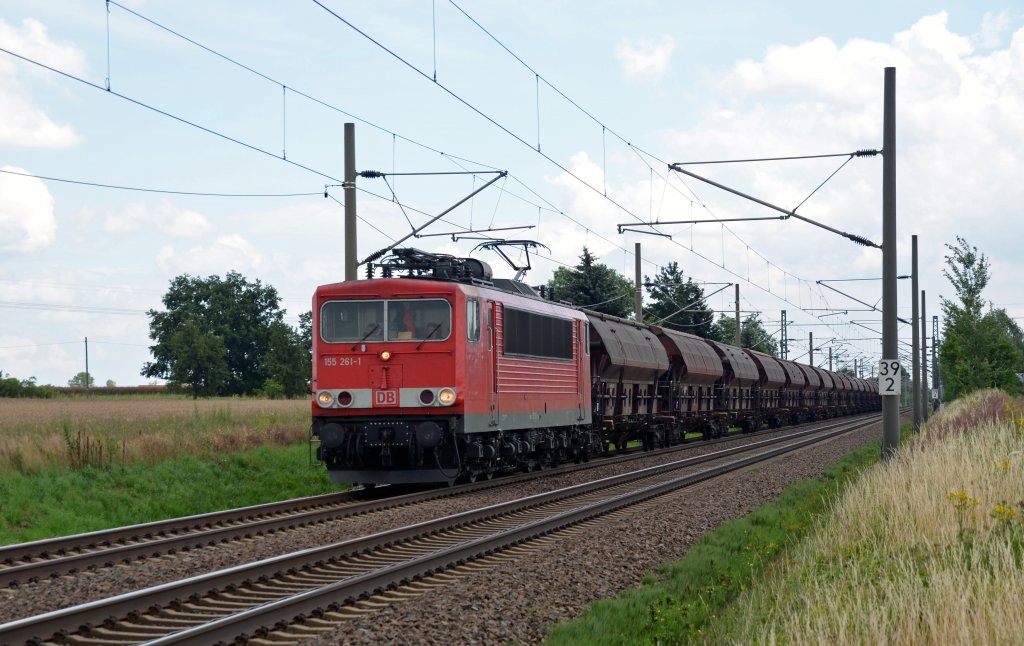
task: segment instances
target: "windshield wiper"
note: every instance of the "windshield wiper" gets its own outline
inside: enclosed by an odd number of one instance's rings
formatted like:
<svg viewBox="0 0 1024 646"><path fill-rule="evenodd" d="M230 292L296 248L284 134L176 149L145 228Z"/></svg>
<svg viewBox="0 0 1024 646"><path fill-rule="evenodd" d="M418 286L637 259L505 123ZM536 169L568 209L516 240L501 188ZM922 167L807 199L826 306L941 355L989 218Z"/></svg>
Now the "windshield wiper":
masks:
<svg viewBox="0 0 1024 646"><path fill-rule="evenodd" d="M442 327L443 323L436 323L430 331L420 342L415 349L418 350L426 340L428 340Z"/></svg>
<svg viewBox="0 0 1024 646"><path fill-rule="evenodd" d="M354 350L361 344L365 341L372 335L380 328L379 324L375 323L371 329L358 341L353 345L351 349Z"/></svg>

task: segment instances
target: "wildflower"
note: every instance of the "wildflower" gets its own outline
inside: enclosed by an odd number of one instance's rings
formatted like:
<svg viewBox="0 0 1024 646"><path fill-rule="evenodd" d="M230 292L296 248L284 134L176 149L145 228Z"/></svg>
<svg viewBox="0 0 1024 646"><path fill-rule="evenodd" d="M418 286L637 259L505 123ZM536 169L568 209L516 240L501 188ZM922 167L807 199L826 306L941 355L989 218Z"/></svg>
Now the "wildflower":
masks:
<svg viewBox="0 0 1024 646"><path fill-rule="evenodd" d="M947 499L951 500L954 508L958 511L963 511L975 507L979 504L978 500L970 496L962 489L958 491L947 494Z"/></svg>
<svg viewBox="0 0 1024 646"><path fill-rule="evenodd" d="M1005 458L999 461L992 460L993 465L999 470L1005 473L1009 471L1009 460Z"/></svg>
<svg viewBox="0 0 1024 646"><path fill-rule="evenodd" d="M1017 509L1008 505L1001 503L996 505L990 515L1001 523L1008 524L1015 520L1019 517L1020 513Z"/></svg>

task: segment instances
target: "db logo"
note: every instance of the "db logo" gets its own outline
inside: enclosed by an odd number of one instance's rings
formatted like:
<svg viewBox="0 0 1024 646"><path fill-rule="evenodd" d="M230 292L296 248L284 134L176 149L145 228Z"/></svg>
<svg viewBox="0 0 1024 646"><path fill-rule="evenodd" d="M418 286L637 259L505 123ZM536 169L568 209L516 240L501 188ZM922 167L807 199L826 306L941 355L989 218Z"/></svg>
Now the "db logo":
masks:
<svg viewBox="0 0 1024 646"><path fill-rule="evenodd" d="M399 405L398 396L398 392L395 390L378 390L374 392L374 407L393 407Z"/></svg>

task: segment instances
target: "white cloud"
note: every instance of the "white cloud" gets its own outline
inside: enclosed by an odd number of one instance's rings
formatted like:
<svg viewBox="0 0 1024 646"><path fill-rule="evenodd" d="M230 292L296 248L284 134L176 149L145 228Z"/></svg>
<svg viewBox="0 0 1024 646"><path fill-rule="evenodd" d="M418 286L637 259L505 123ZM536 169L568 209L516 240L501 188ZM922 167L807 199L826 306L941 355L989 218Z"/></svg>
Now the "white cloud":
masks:
<svg viewBox="0 0 1024 646"><path fill-rule="evenodd" d="M32 252L45 247L55 241L57 225L54 215L54 201L43 181L36 178L0 174L0 251ZM27 173L22 169L4 165L3 170L12 172Z"/></svg>
<svg viewBox="0 0 1024 646"><path fill-rule="evenodd" d="M37 61L76 75L83 73L86 67L84 53L77 47L70 44L56 43L50 39L45 26L36 19L28 18L22 21L20 30L0 19L0 42L4 43L6 48Z"/></svg>
<svg viewBox="0 0 1024 646"><path fill-rule="evenodd" d="M11 61L6 59L0 63L0 113L5 116L0 122L0 145L34 148L62 148L77 144L80 140L70 125L54 123L44 110L34 105L17 78L17 66ZM33 19L25 19L19 30L0 19L0 41L10 50L58 69L74 74L81 74L85 68L85 60L83 52L73 45L56 43L50 39L43 24Z"/></svg>
<svg viewBox="0 0 1024 646"><path fill-rule="evenodd" d="M161 202L153 207L139 203L133 203L126 206L119 211L110 213L104 218L103 227L106 232L119 234L134 233L152 225L161 232L176 237L196 237L209 230L211 226L207 218L202 214L193 210L180 208L168 202Z"/></svg>
<svg viewBox="0 0 1024 646"><path fill-rule="evenodd" d="M103 226L105 232L118 234L129 233L137 231L150 222L151 218L146 206L138 203L134 203L126 206L118 212L108 214L104 219Z"/></svg>
<svg viewBox="0 0 1024 646"><path fill-rule="evenodd" d="M991 49L997 47L1002 44L1003 34L1010 28L1012 21L1012 17L1009 11L1005 10L996 13L990 12L986 12L982 19L981 31L972 38L973 42L980 48Z"/></svg>
<svg viewBox="0 0 1024 646"><path fill-rule="evenodd" d="M0 123L0 146L31 148L64 148L77 144L80 140L69 125L58 125L49 118L44 111L34 105L26 98L11 90L10 84L5 87L0 86L0 113L6 116ZM6 80L0 76L0 84Z"/></svg>
<svg viewBox="0 0 1024 646"><path fill-rule="evenodd" d="M166 245L161 248L156 259L157 265L165 271L172 273L187 273L195 275L221 274L234 269L244 274L257 269L264 263L263 255L250 243L238 234L219 236L211 245L197 245L181 253L171 245Z"/></svg>
<svg viewBox="0 0 1024 646"><path fill-rule="evenodd" d="M1015 276L1024 273L1016 222L1024 196L1024 184L1019 181L1024 134L1024 29L1017 30L1002 49L978 50L980 42L949 30L945 12L922 18L887 42L852 40L841 45L822 37L798 45L769 47L760 59L739 61L716 88L716 104L708 105L691 128L671 134L672 159L692 160L831 153L881 147L883 68L896 67L897 207L901 274L908 272L910 234L920 235L922 287L928 290L934 314L939 295L951 292L941 276L944 243L961 234L990 257L1004 259L999 271ZM784 223L735 223L728 225L754 249L806 280L881 276L881 254L804 223L791 220ZM799 210L806 216L881 243L881 157L854 159ZM794 207L845 160L827 160L692 168L695 172L784 207ZM765 216L775 214L688 178L701 198L710 202L720 218L729 215ZM698 250L717 261L732 242L727 232L723 240L698 243ZM848 289L871 303L877 299L878 283L855 283ZM728 257L728 269L746 277L746 253ZM825 293L830 304L853 304L838 294ZM691 263L699 274L713 274L714 268L700 262ZM998 281L992 281L990 299L999 300ZM1003 23L982 30L999 31Z"/></svg>
<svg viewBox="0 0 1024 646"><path fill-rule="evenodd" d="M944 12L922 18L884 43L858 39L839 44L823 36L801 44L769 47L761 58L738 61L711 91L712 100L686 130L666 133L667 158L676 160L721 159L831 153L881 147L883 69L896 66L898 231L899 271L908 274L910 234L919 234L922 284L936 313L939 294L950 295L941 273L945 243L959 234L992 258L1003 259L998 269L1009 277L1024 274L1017 223L1024 192L1019 176L1024 152L1024 27L1011 34L1002 49L981 50L977 40L951 31ZM710 225L662 227L673 239L628 235L612 239L625 247L641 241L645 261L679 260L685 272L705 281L748 279L740 298L768 311L789 307L766 294L769 273L773 293L785 291L793 304L803 307L858 306L841 295L822 290L814 280L881 276L881 254L794 218L785 222L757 221ZM647 174L624 175L609 168L608 195L645 220L649 213L664 220L775 216L779 214L690 178L674 177L668 190L656 177L653 192ZM881 243L881 157L855 158L799 209L804 216ZM808 161L691 167L694 172L788 209L800 204L845 158ZM565 191L563 203L595 232L607 231L608 222L626 222L629 216L602 204L604 198L566 174L551 180ZM559 248L577 250L586 242L592 249L605 243L569 224L545 223L544 240L559 240ZM594 186L603 187L602 166L577 153L568 166ZM873 304L879 297L879 282L850 283L848 291ZM995 279L988 298L1014 301ZM691 209L687 187L676 193L681 179L697 193ZM910 314L905 292L901 291L901 315ZM615 268L619 252L608 250L609 262Z"/></svg>
<svg viewBox="0 0 1024 646"><path fill-rule="evenodd" d="M655 80L664 75L668 69L671 58L675 45L673 38L669 35L664 35L656 42L650 39L626 39L620 42L615 49L615 58L620 62L624 74L629 78Z"/></svg>

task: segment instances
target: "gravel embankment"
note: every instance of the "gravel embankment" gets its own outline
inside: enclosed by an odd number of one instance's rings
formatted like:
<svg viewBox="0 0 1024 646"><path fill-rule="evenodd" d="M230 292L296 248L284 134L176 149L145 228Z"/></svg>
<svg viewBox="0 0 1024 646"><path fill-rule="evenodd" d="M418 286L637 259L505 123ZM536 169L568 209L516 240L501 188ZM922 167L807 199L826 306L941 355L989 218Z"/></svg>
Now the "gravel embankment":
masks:
<svg viewBox="0 0 1024 646"><path fill-rule="evenodd" d="M776 497L790 484L818 476L826 467L867 442L879 438L879 426L872 426L811 449L806 449L660 499L656 514L646 509L552 545L528 557L461 580L439 593L429 594L384 609L351 622L308 643L323 646L331 644L458 644L539 643L555 624L580 615L595 600L615 596L640 583L642 576L662 563L682 557L701 535L726 521L740 517Z"/></svg>
<svg viewBox="0 0 1024 646"><path fill-rule="evenodd" d="M638 513L557 543L522 562L510 563L462 580L452 586L352 622L313 643L450 643L539 642L554 623L578 615L590 603L636 585L643 574L665 561L677 558L704 532L729 519L739 517L779 494L787 484L815 476L843 455L880 434L877 425L794 454L664 499L657 513ZM680 459L678 452L669 457L649 458L625 466L615 465L464 496L276 534L79 575L63 577L0 592L0 623L296 550L332 543L516 498L647 465ZM719 447L697 448L701 453Z"/></svg>

